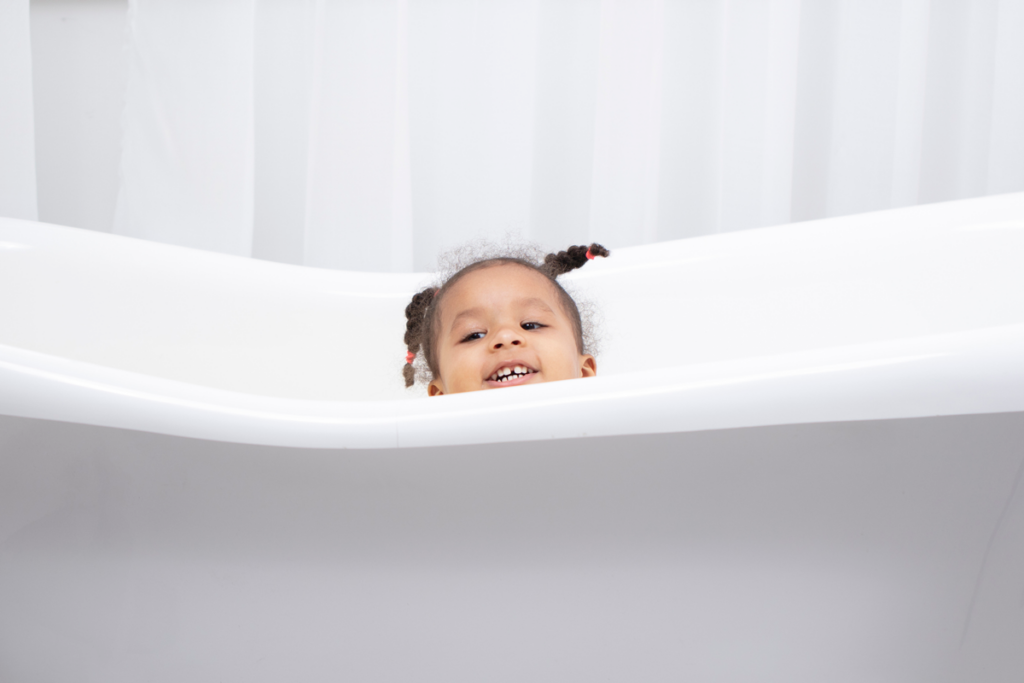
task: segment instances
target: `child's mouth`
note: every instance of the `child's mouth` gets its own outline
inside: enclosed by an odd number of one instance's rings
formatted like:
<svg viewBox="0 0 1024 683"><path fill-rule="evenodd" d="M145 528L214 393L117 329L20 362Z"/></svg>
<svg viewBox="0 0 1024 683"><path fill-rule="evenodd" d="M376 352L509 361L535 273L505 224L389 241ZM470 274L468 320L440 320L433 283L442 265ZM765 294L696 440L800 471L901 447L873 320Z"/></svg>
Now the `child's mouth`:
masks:
<svg viewBox="0 0 1024 683"><path fill-rule="evenodd" d="M537 372L523 365L516 365L514 366L501 368L491 375L488 379L488 383L493 386L508 386L522 383L530 375Z"/></svg>

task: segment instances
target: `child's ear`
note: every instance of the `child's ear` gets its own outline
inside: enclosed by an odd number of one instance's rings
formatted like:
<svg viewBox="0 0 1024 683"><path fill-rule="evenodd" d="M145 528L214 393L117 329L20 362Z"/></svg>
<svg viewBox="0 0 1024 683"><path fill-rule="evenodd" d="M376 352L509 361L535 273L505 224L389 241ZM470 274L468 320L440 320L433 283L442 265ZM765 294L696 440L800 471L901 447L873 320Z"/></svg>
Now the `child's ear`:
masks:
<svg viewBox="0 0 1024 683"><path fill-rule="evenodd" d="M581 356L581 377L592 377L596 375L596 359L591 355L585 354Z"/></svg>
<svg viewBox="0 0 1024 683"><path fill-rule="evenodd" d="M434 379L429 383L428 388L428 395L432 397L435 396L444 395L443 387L441 383L438 379Z"/></svg>

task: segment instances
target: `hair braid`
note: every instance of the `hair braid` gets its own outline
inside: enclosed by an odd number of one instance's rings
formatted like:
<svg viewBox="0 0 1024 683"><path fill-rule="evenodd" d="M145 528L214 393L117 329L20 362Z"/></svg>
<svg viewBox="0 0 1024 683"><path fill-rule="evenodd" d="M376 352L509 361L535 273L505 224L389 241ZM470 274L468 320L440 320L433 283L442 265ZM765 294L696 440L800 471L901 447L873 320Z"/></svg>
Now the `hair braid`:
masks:
<svg viewBox="0 0 1024 683"><path fill-rule="evenodd" d="M608 256L609 251L601 245L595 243L588 246L582 245L570 246L567 250L556 253L548 253L544 259L544 265L539 268L553 278L581 267L587 263L588 259L599 256L604 257Z"/></svg>
<svg viewBox="0 0 1024 683"><path fill-rule="evenodd" d="M415 294L405 310L407 321L404 339L410 354L414 357L420 350L423 342L422 335L427 310L432 302L437 289L436 287L430 287ZM410 359L403 368L406 388L412 386L415 380L415 370Z"/></svg>

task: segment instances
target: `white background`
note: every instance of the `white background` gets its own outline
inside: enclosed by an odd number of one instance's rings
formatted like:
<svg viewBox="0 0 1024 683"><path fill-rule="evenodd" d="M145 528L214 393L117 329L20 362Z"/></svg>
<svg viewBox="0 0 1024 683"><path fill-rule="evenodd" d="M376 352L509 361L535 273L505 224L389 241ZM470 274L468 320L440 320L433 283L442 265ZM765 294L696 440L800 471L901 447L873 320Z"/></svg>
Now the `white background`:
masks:
<svg viewBox="0 0 1024 683"><path fill-rule="evenodd" d="M25 0L2 0L0 87L4 124L0 140L0 213L101 230L285 262L359 270L429 270L438 251L477 236L514 231L553 247L594 240L616 247L836 215L1024 189L1024 2L1020 0L804 0L461 2L285 0L221 0L201 3L137 0L131 18L123 0L32 0L30 41L25 40Z"/></svg>

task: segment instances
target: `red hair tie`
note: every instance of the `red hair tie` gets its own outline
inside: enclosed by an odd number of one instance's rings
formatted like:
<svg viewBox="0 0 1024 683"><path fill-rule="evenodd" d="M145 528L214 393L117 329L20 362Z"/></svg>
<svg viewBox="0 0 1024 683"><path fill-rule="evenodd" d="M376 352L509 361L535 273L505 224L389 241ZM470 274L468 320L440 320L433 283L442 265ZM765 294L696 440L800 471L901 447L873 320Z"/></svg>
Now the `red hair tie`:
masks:
<svg viewBox="0 0 1024 683"><path fill-rule="evenodd" d="M409 351L406 356L406 360L407 364L412 364L416 355L413 352Z"/></svg>
<svg viewBox="0 0 1024 683"><path fill-rule="evenodd" d="M589 260L594 260L595 256L591 253L589 246L586 253L586 258Z"/></svg>

